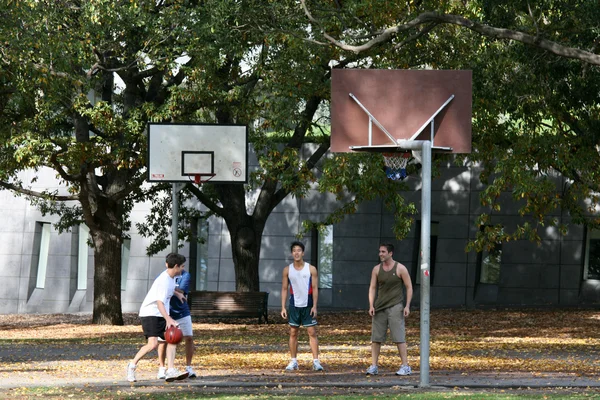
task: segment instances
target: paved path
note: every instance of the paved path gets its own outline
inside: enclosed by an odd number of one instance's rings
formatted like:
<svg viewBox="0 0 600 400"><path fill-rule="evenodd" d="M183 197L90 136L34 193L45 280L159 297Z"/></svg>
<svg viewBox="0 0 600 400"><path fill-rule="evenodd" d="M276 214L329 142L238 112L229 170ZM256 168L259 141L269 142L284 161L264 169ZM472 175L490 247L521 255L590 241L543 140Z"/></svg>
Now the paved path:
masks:
<svg viewBox="0 0 600 400"><path fill-rule="evenodd" d="M16 387L82 385L86 384L130 386L124 379L125 373L125 355L135 354L140 345L79 344L75 346L53 345L44 346L42 350L38 346L27 344L1 344L0 349L0 358L5 364L10 361L10 366L0 370L0 389ZM350 368L344 372L337 371L321 373L300 370L296 372L284 373L279 369L260 371L247 371L232 375L230 371L210 370L200 371L202 375L199 379L182 381L187 384L217 387L277 387L281 386L292 387L310 384L319 387L391 387L396 386L419 387L421 382L420 371L413 371L413 375L406 377L395 376L394 371L381 370L379 375L372 377L366 377L363 370ZM457 371L430 371L429 382L430 386L485 388L516 388L520 387L543 388L557 387L600 388L600 377L564 373L536 373L490 372L464 373ZM164 383L155 379L155 371L150 357L146 357L140 364L138 375L139 385L163 385ZM81 365L75 376L71 366L75 361Z"/></svg>

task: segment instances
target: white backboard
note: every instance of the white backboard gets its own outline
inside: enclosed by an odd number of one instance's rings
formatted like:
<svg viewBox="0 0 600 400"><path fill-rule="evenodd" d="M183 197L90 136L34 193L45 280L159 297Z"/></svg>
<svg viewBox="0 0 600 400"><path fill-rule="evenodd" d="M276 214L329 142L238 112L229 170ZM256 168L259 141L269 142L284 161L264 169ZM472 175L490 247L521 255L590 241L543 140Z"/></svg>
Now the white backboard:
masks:
<svg viewBox="0 0 600 400"><path fill-rule="evenodd" d="M216 174L209 182L213 183L246 183L248 179L248 142L247 127L242 125L174 124L148 124L148 181L153 182L193 182L195 174Z"/></svg>

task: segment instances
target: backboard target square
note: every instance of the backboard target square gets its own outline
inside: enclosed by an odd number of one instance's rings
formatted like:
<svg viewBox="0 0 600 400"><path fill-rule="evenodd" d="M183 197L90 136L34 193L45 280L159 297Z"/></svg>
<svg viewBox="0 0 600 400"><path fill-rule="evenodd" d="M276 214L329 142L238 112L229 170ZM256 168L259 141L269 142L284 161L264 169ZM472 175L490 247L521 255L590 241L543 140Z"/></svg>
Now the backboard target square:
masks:
<svg viewBox="0 0 600 400"><path fill-rule="evenodd" d="M183 176L193 176L197 174L214 174L214 151L182 151L182 168L181 172Z"/></svg>

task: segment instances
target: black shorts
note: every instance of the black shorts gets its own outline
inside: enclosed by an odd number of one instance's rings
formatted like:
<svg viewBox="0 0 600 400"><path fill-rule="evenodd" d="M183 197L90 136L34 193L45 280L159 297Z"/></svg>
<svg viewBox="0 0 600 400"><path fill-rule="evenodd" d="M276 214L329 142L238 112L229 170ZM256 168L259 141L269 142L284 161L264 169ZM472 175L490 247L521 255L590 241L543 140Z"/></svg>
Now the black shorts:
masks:
<svg viewBox="0 0 600 400"><path fill-rule="evenodd" d="M310 315L311 307L296 307L290 304L288 310L289 321L289 325L294 327L298 327L302 326L307 327L316 326L317 324L316 318L314 318Z"/></svg>
<svg viewBox="0 0 600 400"><path fill-rule="evenodd" d="M164 340L164 335L166 328L166 320L162 317L149 316L145 317L141 317L141 323L144 334L146 338L153 337L157 337Z"/></svg>

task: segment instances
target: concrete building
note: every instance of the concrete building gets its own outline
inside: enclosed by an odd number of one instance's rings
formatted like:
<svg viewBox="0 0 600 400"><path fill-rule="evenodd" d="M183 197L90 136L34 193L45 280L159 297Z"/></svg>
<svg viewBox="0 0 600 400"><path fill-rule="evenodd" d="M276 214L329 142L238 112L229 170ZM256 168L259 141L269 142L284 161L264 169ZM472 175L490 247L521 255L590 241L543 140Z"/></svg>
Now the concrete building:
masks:
<svg viewBox="0 0 600 400"><path fill-rule="evenodd" d="M471 166L459 167L447 165L432 183L431 307L528 306L581 306L600 302L600 235L581 226L569 225L569 216L560 213L555 216L569 227L568 234L562 237L554 227L541 232L541 245L525 241L508 242L482 254L465 251L466 244L477 234L476 218L484 211L478 199L483 188L478 179L479 169ZM10 191L0 191L0 208L5 222L0 227L0 278L4 283L0 288L0 313L53 313L91 311L93 298L93 252L87 245L88 232L84 225L61 235L52 227L57 217L44 216L23 197L15 197ZM419 276L418 272L419 220L415 222L409 236L401 242L394 239L391 216L379 200L360 205L358 212L323 233L313 232L303 239L307 246L305 258L318 267L321 273L320 307L334 309L366 309L370 271L378 261L378 244L383 241L395 243L395 258L405 264L411 273L415 290L413 306L419 307ZM289 245L301 228L302 220L323 218L335 205L334 196L313 191L306 199L288 197L273 211L265 229L260 258L260 274L261 290L270 292L270 307L280 307L281 270L291 261ZM188 268L195 278L196 289L227 291L236 289L229 234L223 221L214 217L198 228L207 234L208 243L192 248L185 246L181 252L189 258ZM123 312L136 312L153 280L164 269L164 257L168 251L152 257L146 255L147 240L134 231L123 245L122 304ZM502 195L502 210L493 214L493 222L511 227L521 220L510 193ZM407 181L411 187L405 196L420 205L420 179L411 176ZM150 208L150 204L138 204L132 214L132 222L142 221ZM46 186L55 181L54 172L41 170L38 180ZM556 177L558 191L562 185L562 178Z"/></svg>

